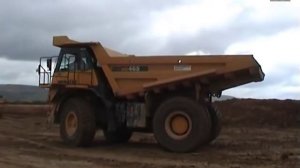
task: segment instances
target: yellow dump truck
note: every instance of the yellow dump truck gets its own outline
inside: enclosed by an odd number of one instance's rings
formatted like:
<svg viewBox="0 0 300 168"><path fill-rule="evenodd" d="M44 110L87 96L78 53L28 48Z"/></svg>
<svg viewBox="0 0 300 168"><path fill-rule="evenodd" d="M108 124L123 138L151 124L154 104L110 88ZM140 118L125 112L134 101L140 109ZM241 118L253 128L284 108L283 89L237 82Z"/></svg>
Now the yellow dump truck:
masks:
<svg viewBox="0 0 300 168"><path fill-rule="evenodd" d="M264 77L261 67L252 55L225 55L191 56L181 55L147 56L126 55L104 47L98 42L79 42L72 40L65 36L55 36L53 40L53 45L61 49L58 57L41 57L38 69L40 86L49 88L49 102L51 106L48 117L55 123L60 124L60 136L65 143L74 146L89 146L93 140L96 130L102 129L106 140L113 143L128 142L133 132L146 132L153 133L158 143L167 150L175 152L189 152L209 143L218 137L221 127L220 120L221 114L212 104L212 97L221 95L223 90L252 82L262 81Z"/></svg>

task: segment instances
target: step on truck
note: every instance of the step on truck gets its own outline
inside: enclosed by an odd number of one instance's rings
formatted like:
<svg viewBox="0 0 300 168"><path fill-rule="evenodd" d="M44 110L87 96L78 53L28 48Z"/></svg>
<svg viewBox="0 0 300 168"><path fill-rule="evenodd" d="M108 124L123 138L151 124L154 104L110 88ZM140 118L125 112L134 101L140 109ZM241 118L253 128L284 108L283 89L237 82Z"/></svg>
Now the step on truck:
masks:
<svg viewBox="0 0 300 168"><path fill-rule="evenodd" d="M98 42L79 42L72 40L65 36L54 36L53 45L61 48L59 56L47 57L41 57L38 68L39 78L39 86L49 88L49 102L51 109L48 113L50 122L60 124L60 134L62 141L71 146L88 146L92 143L96 130L101 129L106 140L111 143L121 143L129 140L133 132L145 132L152 133L160 146L169 151L176 152L189 152L208 144L217 138L221 129L221 113L212 104L212 97L221 95L223 90L231 88L252 82L258 82L264 80L264 74L259 64L252 55L201 55L189 56L185 55L143 56L127 55L104 47Z"/></svg>

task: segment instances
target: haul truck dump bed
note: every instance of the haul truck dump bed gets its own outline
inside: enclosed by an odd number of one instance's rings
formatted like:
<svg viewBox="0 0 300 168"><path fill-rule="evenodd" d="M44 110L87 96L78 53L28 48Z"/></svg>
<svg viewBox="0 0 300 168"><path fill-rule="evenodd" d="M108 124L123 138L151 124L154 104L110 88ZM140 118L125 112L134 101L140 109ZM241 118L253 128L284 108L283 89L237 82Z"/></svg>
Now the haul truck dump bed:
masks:
<svg viewBox="0 0 300 168"><path fill-rule="evenodd" d="M92 128L87 128L87 132L95 132L95 128L102 128L108 141L121 141L128 140L132 131L154 132L155 137L161 146L170 151L184 152L193 150L197 147L215 139L220 131L220 112L211 105L211 96L220 96L223 90L252 82L262 81L264 77L261 67L252 55L220 55L198 56L175 55L155 56L137 56L123 54L104 47L99 42L87 42L83 43L72 40L65 36L58 36L53 38L53 45L61 48L54 71L52 69L52 58L41 58L39 69L41 87L49 87L49 101L53 107L50 115L54 121L61 124L61 135L63 140L67 142L71 141L75 145L83 145L92 140L94 133L90 134L88 140L74 139L74 135L87 133L78 128L81 116L87 113L81 114L80 110L84 107L90 111L90 122L92 122ZM47 70L42 65L42 59L47 59ZM74 107L76 103L78 107Z"/></svg>
<svg viewBox="0 0 300 168"><path fill-rule="evenodd" d="M188 85L192 83L199 83L209 86L209 90L215 93L218 93L223 90L251 82L263 81L264 75L260 66L252 55L229 55L189 56L184 55L178 56L141 56L127 55L108 49L103 48L100 43L82 43L76 42L65 37L56 37L54 40L54 45L59 47L84 46L90 46L94 52L99 64L101 64L104 72L116 96L123 96L130 97L138 95L142 95L146 92L151 90L156 91L170 87L176 87L182 85Z"/></svg>

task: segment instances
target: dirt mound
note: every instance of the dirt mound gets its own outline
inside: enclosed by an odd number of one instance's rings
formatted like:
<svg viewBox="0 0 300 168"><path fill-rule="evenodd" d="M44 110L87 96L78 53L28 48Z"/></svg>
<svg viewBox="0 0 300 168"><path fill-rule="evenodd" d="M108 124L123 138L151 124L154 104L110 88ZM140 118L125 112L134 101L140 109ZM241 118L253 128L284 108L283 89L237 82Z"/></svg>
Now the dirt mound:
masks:
<svg viewBox="0 0 300 168"><path fill-rule="evenodd" d="M267 100L245 99L234 99L218 102L214 102L217 106L223 113L223 125L250 126L265 126L288 127L300 127L300 101L296 100L277 100L273 99Z"/></svg>

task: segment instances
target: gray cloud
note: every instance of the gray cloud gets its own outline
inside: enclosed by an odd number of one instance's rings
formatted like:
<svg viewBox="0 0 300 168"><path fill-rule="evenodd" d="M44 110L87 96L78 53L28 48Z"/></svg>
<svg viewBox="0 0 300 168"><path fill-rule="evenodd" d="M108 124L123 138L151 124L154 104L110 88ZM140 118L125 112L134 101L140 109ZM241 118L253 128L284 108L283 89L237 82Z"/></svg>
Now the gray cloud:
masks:
<svg viewBox="0 0 300 168"><path fill-rule="evenodd" d="M172 53L183 54L199 50L203 51L207 53L222 54L227 48L231 44L251 38L254 38L260 36L269 36L293 27L297 27L299 25L299 21L293 17L279 18L274 18L261 22L252 19L249 15L251 12L247 10L244 11L232 21L226 25L220 28L213 28L200 31L195 34L188 35L184 34L178 34L173 36L169 38L167 44L162 50L166 53Z"/></svg>
<svg viewBox="0 0 300 168"><path fill-rule="evenodd" d="M75 39L86 41L94 41L99 40L105 45L120 51L135 54L183 54L200 50L210 53L223 53L226 48L231 44L237 41L256 36L263 35L268 35L296 25L299 23L293 18L286 17L272 19L262 23L249 17L253 9L246 9L231 22L220 28L213 28L199 31L194 34L174 34L170 37L158 39L149 37L149 27L151 27L151 14L155 12L159 12L188 2L178 0L154 1L148 0L142 1L138 0L124 1L98 1L94 0L84 1L60 0L46 1L29 0L23 1L12 0L10 1L2 1L0 5L0 13L1 17L0 24L0 55L8 57L10 59L19 59L23 60L32 59L37 59L41 56L57 54L57 49L52 46L52 35L68 35ZM159 41L166 41L164 45L160 46Z"/></svg>
<svg viewBox="0 0 300 168"><path fill-rule="evenodd" d="M0 84L36 84L34 85L38 84L38 76L36 72L35 71L37 67L38 63L37 61L22 61L10 60L2 58L0 58L0 65L1 69L0 78Z"/></svg>
<svg viewBox="0 0 300 168"><path fill-rule="evenodd" d="M153 0L126 0L122 1L104 0L88 0L84 1L76 0L53 0L49 1L27 0L0 1L0 61L1 68L0 79L0 83L23 83L30 84L37 83L37 76L35 70L38 58L42 56L48 56L58 54L58 48L52 47L52 35L67 35L76 40L85 41L100 41L106 46L127 53L140 55L163 54L184 54L196 51L202 51L206 53L221 54L232 44L263 36L270 36L294 27L299 26L299 19L288 13L288 9L275 17L259 20L251 15L256 12L253 8L247 7L230 21L219 27L213 27L199 30L192 33L177 32L163 37L151 34L153 23L153 14L158 14L165 11L184 4L190 4L194 1L170 0L157 1ZM300 83L292 79L298 75L298 70L287 65L286 67L281 67L282 72L277 72L267 73L264 83L246 85L238 88L256 96L262 95L280 97L296 97L297 92L293 93L283 92L276 95L272 93L275 88L296 86ZM17 60L21 60L16 63L13 62ZM195 17L195 22L197 22L197 17ZM9 61L1 57L6 57ZM205 18L210 19L207 15ZM25 62L23 60L29 60Z"/></svg>
<svg viewBox="0 0 300 168"><path fill-rule="evenodd" d="M162 10L167 7L173 6L174 4L179 5L179 0L155 1L148 0L144 1L135 0L129 1L97 1L93 0L87 1L75 1L67 0L61 1L57 0L53 1L39 1L33 0L21 1L13 0L9 1L1 2L0 7L0 13L1 17L0 24L0 55L5 55L10 59L36 59L43 55L52 55L57 52L52 46L52 35L69 35L73 37L88 41L101 39L102 42L110 46L118 48L122 43L144 31L149 25L148 19L151 12Z"/></svg>

